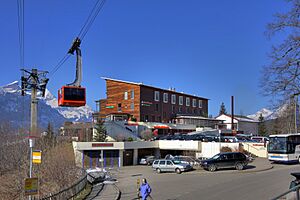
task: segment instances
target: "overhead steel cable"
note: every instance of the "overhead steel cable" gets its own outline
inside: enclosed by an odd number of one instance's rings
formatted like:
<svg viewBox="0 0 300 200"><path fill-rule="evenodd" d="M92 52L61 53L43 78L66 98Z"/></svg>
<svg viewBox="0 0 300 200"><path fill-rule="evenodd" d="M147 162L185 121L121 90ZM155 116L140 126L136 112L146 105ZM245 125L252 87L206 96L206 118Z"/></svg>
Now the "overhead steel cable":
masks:
<svg viewBox="0 0 300 200"><path fill-rule="evenodd" d="M25 41L24 37L25 33L24 23L25 19L24 4L24 0L17 0L17 11L18 17L17 15L18 23L19 41L19 55L20 59L19 64L20 65L19 67L22 72L22 74L20 75L24 76L24 71L22 70L24 67L25 53ZM22 112L21 116L22 126L25 127L25 100L26 99L22 98Z"/></svg>
<svg viewBox="0 0 300 200"><path fill-rule="evenodd" d="M24 0L17 0L18 8L18 23L19 41L19 49L20 63L20 67L21 69L24 68Z"/></svg>
<svg viewBox="0 0 300 200"><path fill-rule="evenodd" d="M89 22L92 17L93 14L97 8L97 6L101 0L97 0L97 1L94 6L88 17L85 22L78 35L79 39L80 37L86 28L85 28Z"/></svg>
<svg viewBox="0 0 300 200"><path fill-rule="evenodd" d="M106 1L107 0L98 0L93 9L87 20L84 25L78 36L81 40L82 41L92 25L98 15L102 9Z"/></svg>
<svg viewBox="0 0 300 200"><path fill-rule="evenodd" d="M88 17L80 31L78 35L78 38L82 41L84 37L85 37L92 25L98 15L103 7L106 1L107 0L97 0L97 1L93 7L93 8L88 16ZM66 54L58 63L58 64L54 66L54 68L50 71L49 75L50 77L54 75L63 64L67 61L70 56L70 54Z"/></svg>
<svg viewBox="0 0 300 200"><path fill-rule="evenodd" d="M49 77L52 77L63 64L68 60L71 55L69 54L65 54L65 55L58 63L49 73Z"/></svg>

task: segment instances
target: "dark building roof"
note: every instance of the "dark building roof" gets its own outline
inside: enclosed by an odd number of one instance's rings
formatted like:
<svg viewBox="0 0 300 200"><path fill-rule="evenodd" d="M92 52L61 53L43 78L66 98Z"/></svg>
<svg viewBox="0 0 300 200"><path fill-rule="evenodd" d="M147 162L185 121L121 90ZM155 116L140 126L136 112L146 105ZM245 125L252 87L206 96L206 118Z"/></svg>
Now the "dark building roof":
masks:
<svg viewBox="0 0 300 200"><path fill-rule="evenodd" d="M180 95L185 95L193 97L200 98L206 100L210 100L207 98L202 97L189 94L184 93L182 92L178 92L174 90L164 89L156 87L150 85L146 85L142 83L133 82L121 80L105 77L101 77L102 79L107 80L118 82L120 82L130 84L142 86L151 88L155 89L162 90L169 92L176 93Z"/></svg>

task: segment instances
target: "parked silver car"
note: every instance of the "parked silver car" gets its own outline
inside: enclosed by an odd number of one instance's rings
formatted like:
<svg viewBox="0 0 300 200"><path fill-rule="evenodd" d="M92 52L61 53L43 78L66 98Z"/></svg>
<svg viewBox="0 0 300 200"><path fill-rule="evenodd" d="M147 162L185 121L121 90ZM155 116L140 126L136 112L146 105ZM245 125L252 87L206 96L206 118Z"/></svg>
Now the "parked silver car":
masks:
<svg viewBox="0 0 300 200"><path fill-rule="evenodd" d="M153 171L154 169L157 173L166 172L177 172L175 173L179 174L184 171L188 171L192 169L192 166L188 164L184 163L175 162L171 160L161 159L163 160L155 160L152 165Z"/></svg>
<svg viewBox="0 0 300 200"><path fill-rule="evenodd" d="M142 157L139 164L144 165L152 165L152 164L155 159L155 157L153 156L145 156L143 159Z"/></svg>
<svg viewBox="0 0 300 200"><path fill-rule="evenodd" d="M177 162L189 164L192 166L200 166L201 162L199 159L196 159L190 156L175 156L171 159L176 163L179 163Z"/></svg>

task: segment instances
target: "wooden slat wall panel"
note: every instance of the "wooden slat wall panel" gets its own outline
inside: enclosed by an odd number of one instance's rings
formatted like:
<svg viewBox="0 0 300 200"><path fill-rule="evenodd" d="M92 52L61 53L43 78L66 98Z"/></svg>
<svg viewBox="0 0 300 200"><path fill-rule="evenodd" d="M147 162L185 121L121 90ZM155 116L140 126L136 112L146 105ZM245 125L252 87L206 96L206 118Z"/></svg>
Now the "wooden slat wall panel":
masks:
<svg viewBox="0 0 300 200"><path fill-rule="evenodd" d="M106 80L107 93L107 99L100 101L101 110L100 115L116 114L116 113L133 115L138 121L145 121L147 115L148 121L165 122L169 122L178 114L203 116L207 116L208 112L208 100L203 98L193 96L169 90L165 90L143 85L139 85L135 84L127 83L111 80ZM160 91L160 99L158 102L154 100L154 91ZM176 95L176 104L171 104L171 97L172 93ZM163 102L163 93L168 93L168 102L166 103ZM183 105L179 105L179 96L183 96L184 100ZM190 106L186 106L186 97L190 97ZM124 98L124 93L126 90L128 93L128 98L126 101ZM198 103L201 98L203 104L202 108L199 108ZM197 107L193 107L193 99L196 99L197 103ZM131 99L131 90L134 90L134 99ZM118 105L120 102L122 106L121 111L118 111ZM134 110L131 110L130 105L132 103L134 103ZM183 112L179 112L179 108L180 106ZM158 109L156 112L156 104L158 104ZM113 108L107 108L107 106L113 106ZM174 106L174 112L172 112L172 106Z"/></svg>

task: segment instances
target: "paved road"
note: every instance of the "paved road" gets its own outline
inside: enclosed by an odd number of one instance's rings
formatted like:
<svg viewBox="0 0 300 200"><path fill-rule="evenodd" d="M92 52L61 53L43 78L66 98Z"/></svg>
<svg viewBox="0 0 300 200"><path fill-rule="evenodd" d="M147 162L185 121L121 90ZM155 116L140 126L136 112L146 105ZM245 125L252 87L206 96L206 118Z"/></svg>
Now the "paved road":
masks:
<svg viewBox="0 0 300 200"><path fill-rule="evenodd" d="M119 181L118 186L122 192L122 199L134 199L136 196L136 181L138 177L143 177L147 178L153 190L152 196L154 200L174 200L205 199L209 200L224 199L250 200L269 199L279 194L284 192L288 189L289 183L293 178L290 175L291 172L300 171L300 165L274 165L273 169L267 171L248 173L241 173L234 170L217 171L213 173L201 170L185 173L179 175L170 173L157 174L152 171L150 167L131 167L119 174Z"/></svg>

